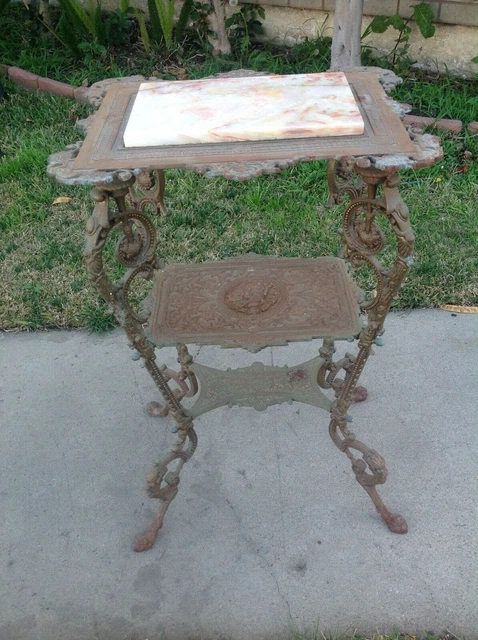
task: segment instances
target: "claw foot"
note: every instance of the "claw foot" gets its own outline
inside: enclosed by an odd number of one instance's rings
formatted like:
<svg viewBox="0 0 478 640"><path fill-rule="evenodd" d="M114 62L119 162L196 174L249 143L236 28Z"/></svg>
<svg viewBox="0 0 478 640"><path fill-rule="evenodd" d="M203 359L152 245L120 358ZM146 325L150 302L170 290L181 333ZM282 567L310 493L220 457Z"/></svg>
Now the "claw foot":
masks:
<svg viewBox="0 0 478 640"><path fill-rule="evenodd" d="M352 394L352 401L356 403L361 402L366 400L368 396L368 392L366 388L362 386L357 386L354 390Z"/></svg>
<svg viewBox="0 0 478 640"><path fill-rule="evenodd" d="M399 534L406 534L408 531L408 526L406 520L401 515L392 513L387 509L374 486L363 484L361 483L365 490L370 496L378 512L390 531ZM361 482L360 481L359 477L356 478Z"/></svg>
<svg viewBox="0 0 478 640"><path fill-rule="evenodd" d="M161 503L158 512L150 526L144 531L136 536L133 546L133 550L136 552L142 552L150 549L153 545L156 539L158 532L162 528L164 515L169 505L169 501L168 503Z"/></svg>
<svg viewBox="0 0 478 640"><path fill-rule="evenodd" d="M133 550L136 552L140 552L148 550L152 547L156 539L158 532L162 528L164 516L171 502L177 494L177 487L169 488L170 494L166 500L160 500L157 512L154 519L148 528L144 531L136 536L133 546Z"/></svg>
<svg viewBox="0 0 478 640"><path fill-rule="evenodd" d="M165 417L168 415L169 411L167 407L160 404L160 403L153 401L148 404L146 408L147 412L150 417Z"/></svg>
<svg viewBox="0 0 478 640"><path fill-rule="evenodd" d="M390 531L399 534L406 534L408 531L408 526L406 520L401 515L395 514L391 514L389 520L387 521L387 525Z"/></svg>
<svg viewBox="0 0 478 640"><path fill-rule="evenodd" d="M148 550L152 547L154 543L157 535L152 532L143 532L145 533L138 534L135 539L133 546L133 551L138 552L142 552Z"/></svg>

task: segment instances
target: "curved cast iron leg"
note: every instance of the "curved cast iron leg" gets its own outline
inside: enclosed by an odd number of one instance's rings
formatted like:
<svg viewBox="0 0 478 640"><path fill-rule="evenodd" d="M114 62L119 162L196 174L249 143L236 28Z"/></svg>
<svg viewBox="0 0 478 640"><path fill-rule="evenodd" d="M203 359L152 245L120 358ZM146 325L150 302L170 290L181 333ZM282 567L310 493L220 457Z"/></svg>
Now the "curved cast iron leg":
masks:
<svg viewBox="0 0 478 640"><path fill-rule="evenodd" d="M148 550L153 546L159 531L163 525L163 518L170 504L178 492L177 487L169 487L168 489L169 493L160 502L155 518L146 530L136 536L133 546L133 550L136 552L140 552Z"/></svg>
<svg viewBox="0 0 478 640"><path fill-rule="evenodd" d="M383 457L363 443L355 439L355 435L348 431L345 421L341 421L332 409L332 418L329 429L332 439L338 448L345 453L352 463L352 468L359 484L363 487L370 497L389 530L395 533L403 534L408 532L408 526L404 517L389 511L377 491L376 485L385 483L388 474ZM362 458L356 458L351 451L355 450L362 454Z"/></svg>
<svg viewBox="0 0 478 640"><path fill-rule="evenodd" d="M349 446L345 445L348 450L347 454L352 461L352 467L358 482L365 490L371 498L378 512L391 532L403 534L408 532L408 526L406 521L402 515L391 513L387 508L380 497L376 488L376 484L383 484L387 478L387 471L383 457L374 450L368 447L359 441L351 442ZM350 453L350 448L354 448L362 453L362 459L356 459ZM368 467L371 473L366 472Z"/></svg>
<svg viewBox="0 0 478 640"><path fill-rule="evenodd" d="M330 435L335 445L349 457L357 480L371 498L377 510L387 525L390 531L397 533L406 533L408 529L405 519L400 515L391 513L384 504L377 491L376 485L385 483L387 476L387 471L383 457L363 443L357 440L348 427L348 416L347 412L357 392L362 390L356 384L367 360L371 352L371 342L369 332L374 332L372 326L363 333L360 341L361 345L358 355L347 354L337 362L332 362L333 346L331 341L325 341L320 353L327 359L324 369L319 376L319 385L333 387L336 393L336 398L331 409L331 420L329 428ZM339 379L337 375L339 371L345 371L345 379ZM353 451L359 452L362 457L356 458Z"/></svg>
<svg viewBox="0 0 478 640"><path fill-rule="evenodd" d="M345 379L338 384L333 383L336 389L337 398L332 405L329 432L334 444L347 455L351 462L357 480L371 498L376 508L391 531L397 533L406 533L408 529L405 519L400 515L391 513L385 506L376 489L376 485L385 483L388 474L385 464L384 458L375 451L355 438L355 434L349 430L347 420L348 416L347 412L352 400L354 392L357 388L356 384L371 351L371 347L363 344L370 341L365 339L367 331L362 339L362 345L356 358L349 354L332 369L333 375L338 365L346 371ZM356 458L353 451L359 452L362 457Z"/></svg>
<svg viewBox="0 0 478 640"><path fill-rule="evenodd" d="M347 355L337 363L333 363L329 354L325 379L336 390L336 399L332 405L329 432L336 446L349 457L358 482L367 492L390 531L405 534L408 529L405 519L401 515L390 513L377 492L376 485L386 482L387 472L383 457L356 439L347 426L347 412L359 389L357 383L374 344L379 345L378 339L383 331L383 326L393 299L397 294L411 264L414 239L409 219L409 212L398 191L400 179L397 173L389 174L372 166L366 166L351 163L344 183L347 187L353 183L354 172L359 176L360 192L349 191L354 199L345 209L342 230L344 245L344 254L354 267L368 265L376 278L376 295L370 299L364 298L360 303L363 310L367 312L367 324L360 333L357 356ZM377 220L387 221L396 237L396 256L392 266L386 267L379 258L386 245L386 237ZM340 195L334 175L336 167L329 163L329 175L332 194ZM344 380L334 384L334 376L340 368L346 372ZM324 342L323 350L326 355L330 353L332 345L330 340ZM360 458L355 457L354 450L361 454ZM376 197L381 186L381 197Z"/></svg>
<svg viewBox="0 0 478 640"><path fill-rule="evenodd" d="M404 517L398 514L391 513L384 504L375 487L371 487L364 485L362 485L369 495L374 503L377 510L386 524L389 530L392 532L400 534L406 534L408 531L408 525Z"/></svg>
<svg viewBox="0 0 478 640"><path fill-rule="evenodd" d="M159 531L162 527L165 514L171 503L177 494L180 480L180 472L185 463L192 457L197 445L197 436L191 422L187 428L180 428L177 442L166 456L158 462L148 475L146 481L146 489L149 497L159 499L159 506L155 517L147 529L136 536L133 546L133 551L140 552L150 549L153 545ZM174 466L170 471L169 466Z"/></svg>
<svg viewBox="0 0 478 640"><path fill-rule="evenodd" d="M178 343L176 347L178 355L177 361L180 365L180 372L162 366L161 372L166 382L172 381L176 384L176 388L172 392L178 403L185 397L190 398L198 392L198 385L196 377L189 368L193 361L193 357L190 354L186 345L182 343ZM171 412L167 401L164 405L152 400L146 407L149 417L166 417Z"/></svg>

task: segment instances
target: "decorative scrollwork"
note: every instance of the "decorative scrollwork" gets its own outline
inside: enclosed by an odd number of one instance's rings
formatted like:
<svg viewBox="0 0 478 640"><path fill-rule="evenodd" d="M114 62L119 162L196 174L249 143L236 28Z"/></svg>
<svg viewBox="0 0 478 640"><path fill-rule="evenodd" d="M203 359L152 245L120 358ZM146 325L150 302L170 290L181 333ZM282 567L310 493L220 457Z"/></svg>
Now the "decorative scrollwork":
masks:
<svg viewBox="0 0 478 640"><path fill-rule="evenodd" d="M354 355L347 352L344 357L334 363L331 354L319 371L318 378L318 382L319 386L325 389L333 389L336 395L339 395L344 383L343 379L337 377L341 370L345 372L350 371L354 364L356 359ZM323 348L319 350L321 356L326 352ZM332 354L335 350L333 348Z"/></svg>
<svg viewBox="0 0 478 640"><path fill-rule="evenodd" d="M401 515L392 513L387 508L380 497L375 486L385 483L388 473L384 459L380 454L363 443L353 438L347 438L342 439L337 433L338 423L332 420L329 430L332 439L341 451L345 452L347 456L352 462L352 468L358 482L370 496L378 512L385 522L390 531L400 534L405 534L408 530L408 526L406 521ZM352 449L362 454L361 459L353 456Z"/></svg>
<svg viewBox="0 0 478 640"><path fill-rule="evenodd" d="M344 214L343 235L347 250L347 255L351 264L355 269L367 263L374 274L376 284L375 288L376 294L374 298L361 302L361 309L368 311L376 307L380 300L384 286L384 277L385 269L382 263L374 257L385 247L385 235L376 221L378 217L386 215L386 206L377 200L364 198L354 201L347 207Z"/></svg>
<svg viewBox="0 0 478 640"><path fill-rule="evenodd" d="M173 450L161 459L158 462L149 473L146 480L146 489L149 497L162 500L167 497L167 493L170 487L178 487L180 478L179 476L182 466L192 457L197 446L197 434L191 425L187 431L186 438L182 440ZM171 471L168 467L176 461L175 469Z"/></svg>
<svg viewBox="0 0 478 640"><path fill-rule="evenodd" d="M352 467L359 483L363 486L374 486L378 484L382 484L386 481L388 474L384 458L373 449L368 447L360 441L356 440L352 442L347 442L347 448L353 449L362 453L362 458L356 458L353 460Z"/></svg>
<svg viewBox="0 0 478 640"><path fill-rule="evenodd" d="M160 170L146 170L141 172L137 175L135 185L130 187L130 197L136 209L143 211L147 204L151 204L156 208L156 212L165 215L170 215L164 202L165 182L165 178L164 171Z"/></svg>
<svg viewBox="0 0 478 640"><path fill-rule="evenodd" d="M177 361L181 366L181 370L179 376L184 383L187 379L189 386L189 391L182 397L193 397L198 391L198 382L196 376L191 369L190 366L193 362L193 357L189 354L186 344L180 343L176 346L178 355Z"/></svg>
<svg viewBox="0 0 478 640"><path fill-rule="evenodd" d="M410 265L413 246L413 235L409 221L408 210L398 192L399 177L396 173L391 175L372 167L361 168L355 164L355 169L367 186L369 198L357 197L346 209L344 214L343 235L345 255L355 269L365 264L372 269L377 281L375 298L360 305L368 313L368 322L360 334L358 355L354 356L348 355L334 364L332 358L334 350L332 340L325 340L320 352L326 361L318 375L319 386L333 388L337 399L332 403L329 431L331 438L338 448L349 457L357 480L370 496L380 514L391 531L398 533L407 533L407 522L399 515L390 513L377 492L376 485L384 483L387 477L387 472L383 458L375 451L356 439L354 434L349 431L347 424L351 417L347 414L359 378L372 351L372 346L383 331L383 324L393 299L397 294ZM387 269L376 256L385 248L385 237L377 221L379 217L387 219L396 238L397 254L391 267ZM383 186L382 199L376 199L378 186ZM338 378L337 374L341 370L345 372L344 378ZM354 456L354 451L361 452L361 459Z"/></svg>
<svg viewBox="0 0 478 640"><path fill-rule="evenodd" d="M169 368L165 368L161 370L163 375L168 384L172 380L177 384L177 388L171 390L178 403L185 397L189 398L194 396L198 390L197 380L194 374L190 371L187 375L187 381L186 376ZM152 401L147 406L148 415L152 417L166 417L170 412L168 406L164 406L156 401ZM173 431L179 430L179 426L174 426Z"/></svg>
<svg viewBox="0 0 478 640"><path fill-rule="evenodd" d="M327 180L328 180L329 193L328 206L332 206L341 203L346 195L352 198L360 198L366 191L366 185L362 179L355 171L355 161L353 157L345 157L338 160L333 159L328 162Z"/></svg>
<svg viewBox="0 0 478 640"><path fill-rule="evenodd" d="M146 215L138 211L130 210L122 214L120 218L123 234L119 240L116 249L116 257L119 263L126 267L137 267L143 265L152 259L156 248L156 233L154 225Z"/></svg>
<svg viewBox="0 0 478 640"><path fill-rule="evenodd" d="M178 388L171 390L179 403L184 398L190 398L196 395L199 388L197 378L190 366L193 362L193 358L189 353L186 344L178 343L177 348L178 356L177 360L181 367L179 373L169 368L163 367L161 370L164 377L167 382L173 380L176 384ZM148 404L147 409L148 414L152 417L165 417L169 414L169 410L168 406L164 406L157 402L153 401ZM176 427L172 430L177 431L180 427Z"/></svg>
<svg viewBox="0 0 478 640"><path fill-rule="evenodd" d="M96 203L93 214L87 222L85 255L89 275L128 336L130 347L135 350L138 356L143 358L144 364L164 399L167 407L179 426L179 430L190 428L191 418L182 407L175 393L171 390L165 377L155 361L154 347L146 338L143 325L146 316L133 310L130 301L130 288L134 279L139 276L150 278L158 266L158 262L154 254L156 246L156 234L154 226L143 212L125 209L125 199L130 185L115 184L103 189L93 189L92 196ZM109 233L118 226L122 226L123 234L117 245L117 258L122 265L130 268L123 279L114 285L105 272L102 255ZM110 210L111 201L116 203L116 209ZM177 379L183 384L181 376Z"/></svg>
<svg viewBox="0 0 478 640"><path fill-rule="evenodd" d="M140 323L146 322L150 314L148 309L138 313L132 307L130 300L130 289L133 281L138 277L146 279L150 279L153 277L155 269L155 265L151 264L145 264L129 271L123 280L122 291L123 304L127 312L136 320Z"/></svg>
<svg viewBox="0 0 478 640"><path fill-rule="evenodd" d="M187 430L181 430L178 443L171 452L159 461L147 476L146 485L147 492L150 497L159 499L159 506L155 517L147 529L143 532L137 535L133 547L134 551L141 552L151 548L159 531L162 527L165 514L170 504L177 494L182 466L189 460L197 446L197 436L191 423ZM175 468L170 470L168 466L175 463Z"/></svg>
<svg viewBox="0 0 478 640"><path fill-rule="evenodd" d="M345 212L343 229L344 239L350 252L354 251L360 254L369 255L374 255L383 249L385 242L384 234L382 230L375 221L377 217L385 214L385 206L373 199L361 199L355 201L348 206Z"/></svg>
<svg viewBox="0 0 478 640"><path fill-rule="evenodd" d="M345 210L343 226L343 237L346 249L346 255L354 269L365 264L370 267L376 280L375 297L361 303L362 309L368 312L374 311L374 317L381 326L388 311L393 298L397 293L410 264L413 245L413 234L410 226L408 209L397 191L399 180L398 175L388 176L382 172L362 170L364 181L373 186L383 183L383 197L379 200L372 198L360 198L353 201ZM380 217L387 219L396 237L397 243L397 257L393 266L388 270L376 256L385 248L385 235L376 220Z"/></svg>

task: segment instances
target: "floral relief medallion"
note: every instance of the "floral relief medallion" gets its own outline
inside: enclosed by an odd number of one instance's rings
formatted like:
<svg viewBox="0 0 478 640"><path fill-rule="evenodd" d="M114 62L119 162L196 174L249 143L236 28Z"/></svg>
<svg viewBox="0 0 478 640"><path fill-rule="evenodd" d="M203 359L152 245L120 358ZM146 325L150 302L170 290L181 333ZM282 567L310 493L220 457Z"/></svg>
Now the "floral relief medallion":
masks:
<svg viewBox="0 0 478 640"><path fill-rule="evenodd" d="M241 314L252 315L257 315L266 312L277 304L281 297L280 292L273 280L261 278L238 281L231 287L229 286L223 297L224 303L228 309Z"/></svg>

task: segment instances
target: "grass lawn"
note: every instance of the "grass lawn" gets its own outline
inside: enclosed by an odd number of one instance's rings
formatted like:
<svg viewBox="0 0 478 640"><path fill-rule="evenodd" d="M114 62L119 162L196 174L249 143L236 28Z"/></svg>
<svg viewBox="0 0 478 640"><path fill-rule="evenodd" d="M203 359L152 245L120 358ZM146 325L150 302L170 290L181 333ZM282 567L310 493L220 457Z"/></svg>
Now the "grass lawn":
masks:
<svg viewBox="0 0 478 640"><path fill-rule="evenodd" d="M0 104L1 132L0 146L6 154L0 163L0 329L26 329L80 327L105 330L112 322L86 278L82 255L84 225L93 205L85 188L67 188L46 177L47 156L81 137L74 130L75 120L87 114L87 108L62 98L23 91L9 83L5 83L10 99ZM262 177L242 184L219 179L209 179L181 171L167 171L166 203L172 215L160 221L159 256L170 263L219 259L247 252L275 255L311 257L336 253L340 245L341 207L326 209L326 165L322 161L299 165L273 177ZM443 304L478 305L478 206L478 139L465 132L459 136L441 134L446 159L432 168L402 173L402 194L410 209L417 240L414 266L395 306L400 307L434 307ZM465 123L478 118L472 97L478 95L478 83L412 74L396 92L396 98L411 103L419 114L463 119ZM35 62L34 51L11 46L9 59L3 42L0 46L0 61L16 64L34 72L79 85L87 77L90 82L107 76L156 71L150 61L143 60L143 67L124 63L87 65L71 62L53 48L50 58L39 52ZM280 55L276 52L252 51L248 58L238 62L203 59L184 63L190 78L204 76L223 68L238 66L285 72L325 71L327 60L314 54L313 42ZM67 203L54 203L60 195L72 199ZM163 66L164 75L171 77L171 67Z"/></svg>

